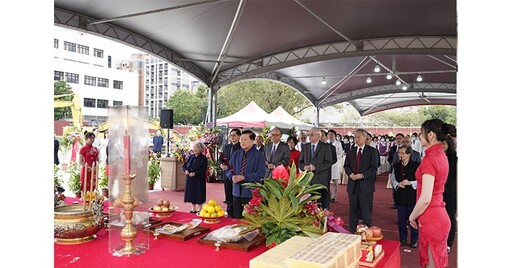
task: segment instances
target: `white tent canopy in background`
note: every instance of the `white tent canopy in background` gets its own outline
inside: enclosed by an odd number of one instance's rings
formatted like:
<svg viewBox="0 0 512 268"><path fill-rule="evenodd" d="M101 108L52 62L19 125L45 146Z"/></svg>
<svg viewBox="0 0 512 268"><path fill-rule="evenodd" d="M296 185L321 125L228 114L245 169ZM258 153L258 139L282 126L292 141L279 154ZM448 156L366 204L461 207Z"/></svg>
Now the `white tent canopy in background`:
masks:
<svg viewBox="0 0 512 268"><path fill-rule="evenodd" d="M313 127L313 126L314 125L305 123L297 119L291 115L285 110L280 106L270 113L268 118L267 119L267 125L275 126L281 128L292 129L290 128L295 127L300 130L308 130Z"/></svg>
<svg viewBox="0 0 512 268"><path fill-rule="evenodd" d="M217 119L217 125L227 124L231 128L235 127L242 128L262 128L266 126L271 126L289 129L295 127L300 130L307 130L314 126L313 125L302 122L291 115L280 106L269 114L266 112L253 101L252 100L249 104L237 112L226 117Z"/></svg>
<svg viewBox="0 0 512 268"><path fill-rule="evenodd" d="M234 127L249 128L261 128L265 127L266 123L266 119L268 118L269 114L266 112L253 101L252 100L249 104L237 112L229 116L222 118L216 120L217 125L223 124L227 124L230 128Z"/></svg>

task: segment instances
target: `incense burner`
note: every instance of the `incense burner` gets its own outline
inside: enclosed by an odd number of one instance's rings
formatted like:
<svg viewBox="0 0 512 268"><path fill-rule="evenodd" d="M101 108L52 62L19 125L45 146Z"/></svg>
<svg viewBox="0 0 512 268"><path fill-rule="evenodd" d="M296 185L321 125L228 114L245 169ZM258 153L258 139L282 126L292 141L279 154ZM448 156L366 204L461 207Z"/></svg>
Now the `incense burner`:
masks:
<svg viewBox="0 0 512 268"><path fill-rule="evenodd" d="M96 234L103 226L103 217L102 212L103 206L103 202L101 202L101 207L97 204L93 204L93 208L91 209L84 210L84 206L79 204L71 205L67 205L55 208L54 213L54 242L58 244L79 244L89 242L96 238Z"/></svg>

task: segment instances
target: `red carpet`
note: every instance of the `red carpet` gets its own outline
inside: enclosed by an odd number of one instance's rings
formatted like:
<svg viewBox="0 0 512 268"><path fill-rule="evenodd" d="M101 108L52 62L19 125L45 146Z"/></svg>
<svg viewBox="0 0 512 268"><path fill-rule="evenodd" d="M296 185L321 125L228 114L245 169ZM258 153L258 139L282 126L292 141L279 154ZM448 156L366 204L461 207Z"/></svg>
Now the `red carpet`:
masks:
<svg viewBox="0 0 512 268"><path fill-rule="evenodd" d="M376 187L376 191L374 195L373 224L382 228L385 239L399 241L396 210L391 209L392 203L392 190L386 188L388 173L384 173L377 177ZM171 203L176 204L180 207L180 211L187 212L190 210L190 204L183 203L183 192L179 192L168 190L157 189L150 193L150 200L156 202L159 198L171 200ZM331 203L330 208L336 215L341 217L345 222L344 228L349 229L348 224L348 198L346 192L346 185L340 185L338 190L337 203ZM414 268L419 267L419 255L418 250L407 246L401 247L401 268ZM220 204L224 199L224 191L222 183L207 183L207 199L216 199ZM457 267L457 237L449 257L449 267ZM225 204L220 205L225 209Z"/></svg>
<svg viewBox="0 0 512 268"><path fill-rule="evenodd" d="M398 241L397 215L395 210L391 209L392 203L391 189L386 189L387 178L387 174L378 176L374 198L373 224L382 228L385 239ZM150 202L155 203L160 199L165 199L170 200L172 204L179 206L179 211L188 213L190 210L190 204L183 203L183 191L177 191L157 189L149 192ZM336 215L341 217L347 223L344 227L348 229L348 198L346 194L346 185L340 185L338 191L337 203L331 203L331 209ZM406 246L400 248L401 267L408 268L419 267L419 254L417 250ZM225 210L226 206L222 202L224 199L224 189L222 183L207 183L207 199L216 199ZM207 256L187 256L187 258L194 258L206 266L201 265L197 267L222 267L221 263L211 262ZM456 239L449 257L449 267L457 267L457 239ZM55 256L56 262L58 258L62 258L63 263L68 263L69 260L63 261L72 257L77 258L78 263L80 258L69 252L61 256ZM181 250L185 245L178 244L176 248L170 254L180 254ZM81 247L94 248L94 244L98 241L93 241L80 246ZM158 244L151 243L151 249L158 249ZM100 231L97 236L105 236L104 231ZM148 261L148 264L155 265L156 263ZM191 247L204 246L205 245L195 245ZM134 258L139 258L142 256L131 256ZM125 266L121 262L119 265ZM110 254L105 253L110 257Z"/></svg>

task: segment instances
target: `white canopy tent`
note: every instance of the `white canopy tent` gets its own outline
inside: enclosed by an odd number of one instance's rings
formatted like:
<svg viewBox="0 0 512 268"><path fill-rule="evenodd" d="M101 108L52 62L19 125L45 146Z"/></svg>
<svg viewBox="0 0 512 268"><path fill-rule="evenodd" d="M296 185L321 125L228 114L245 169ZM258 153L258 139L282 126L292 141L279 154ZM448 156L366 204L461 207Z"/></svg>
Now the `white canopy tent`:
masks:
<svg viewBox="0 0 512 268"><path fill-rule="evenodd" d="M230 128L234 127L249 128L261 128L265 127L266 123L266 119L268 118L269 114L266 112L253 101L252 100L249 104L237 112L229 116L222 118L216 120L217 125L227 124Z"/></svg>
<svg viewBox="0 0 512 268"><path fill-rule="evenodd" d="M297 119L291 115L285 110L280 106L270 113L268 118L267 119L267 125L275 126L281 128L291 129L291 128L295 127L300 130L308 130L313 127L313 126L314 125L305 123Z"/></svg>

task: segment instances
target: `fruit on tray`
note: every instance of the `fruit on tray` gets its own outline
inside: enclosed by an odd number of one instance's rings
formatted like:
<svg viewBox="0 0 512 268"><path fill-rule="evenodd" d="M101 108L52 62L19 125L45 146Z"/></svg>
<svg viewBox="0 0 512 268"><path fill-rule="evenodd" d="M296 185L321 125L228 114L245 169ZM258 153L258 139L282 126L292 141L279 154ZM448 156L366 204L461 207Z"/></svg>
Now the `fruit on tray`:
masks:
<svg viewBox="0 0 512 268"><path fill-rule="evenodd" d="M207 203L203 205L201 211L199 212L199 216L206 218L211 218L224 217L224 212L221 207L217 205L217 201L214 199L210 199Z"/></svg>
<svg viewBox="0 0 512 268"><path fill-rule="evenodd" d="M152 208L153 211L156 212L168 212L174 210L174 206L170 204L170 201L162 199L160 199Z"/></svg>

